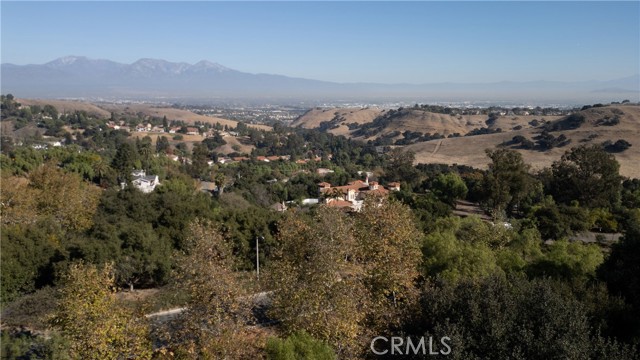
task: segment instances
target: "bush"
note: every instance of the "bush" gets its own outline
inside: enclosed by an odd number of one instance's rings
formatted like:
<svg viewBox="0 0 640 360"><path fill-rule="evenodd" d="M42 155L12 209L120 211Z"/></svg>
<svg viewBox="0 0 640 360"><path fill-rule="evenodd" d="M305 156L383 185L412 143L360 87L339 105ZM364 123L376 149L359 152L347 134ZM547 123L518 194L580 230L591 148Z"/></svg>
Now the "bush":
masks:
<svg viewBox="0 0 640 360"><path fill-rule="evenodd" d="M268 360L333 360L337 358L330 346L323 342L315 339L304 331L300 331L293 334L285 339L275 338L270 338L267 342L266 351Z"/></svg>
<svg viewBox="0 0 640 360"><path fill-rule="evenodd" d="M610 141L606 141L602 144L604 148L607 152L611 152L616 153L622 152L626 150L633 145L624 139L620 139L613 143Z"/></svg>

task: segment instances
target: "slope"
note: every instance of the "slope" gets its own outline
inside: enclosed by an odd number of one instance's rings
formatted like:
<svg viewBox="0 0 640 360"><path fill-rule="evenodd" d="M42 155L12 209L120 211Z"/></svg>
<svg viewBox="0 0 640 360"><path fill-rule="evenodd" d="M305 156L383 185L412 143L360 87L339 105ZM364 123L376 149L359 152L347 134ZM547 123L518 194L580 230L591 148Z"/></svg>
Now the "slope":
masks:
<svg viewBox="0 0 640 360"><path fill-rule="evenodd" d="M567 117L533 128L492 134L434 140L413 144L403 148L412 151L416 154L416 163L435 163L467 165L482 168L486 168L489 161L485 153L485 149L492 149L502 145L513 149L523 154L525 161L530 164L535 171L549 166L570 148L583 144L600 144L606 141L614 143L618 140L623 139L630 143L631 147L624 151L613 154L621 165L620 171L623 176L640 178L640 119L640 106L634 105L616 105L589 109L576 113L585 119L581 121L571 123L573 118ZM557 130L547 132L557 138L563 134L570 142L566 145L545 150L537 148L533 149L525 149L516 144L508 145L515 136L522 136L533 141L544 132L544 128ZM618 123L611 125L606 125L616 122L610 120L618 118Z"/></svg>

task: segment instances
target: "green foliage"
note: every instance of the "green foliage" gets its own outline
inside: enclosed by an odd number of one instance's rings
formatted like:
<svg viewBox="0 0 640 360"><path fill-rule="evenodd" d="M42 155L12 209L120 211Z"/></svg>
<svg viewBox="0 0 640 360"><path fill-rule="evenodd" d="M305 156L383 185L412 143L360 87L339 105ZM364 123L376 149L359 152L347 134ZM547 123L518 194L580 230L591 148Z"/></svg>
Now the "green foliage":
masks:
<svg viewBox="0 0 640 360"><path fill-rule="evenodd" d="M151 359L151 344L148 338L148 329L143 320L118 305L115 297L114 280L111 266L106 266L102 269L98 269L94 266L88 266L80 264L73 264L64 277L64 283L60 290L60 298L55 315L52 319L52 324L60 330L69 344L68 350L71 358L76 359L119 359L134 356L139 359Z"/></svg>
<svg viewBox="0 0 640 360"><path fill-rule="evenodd" d="M313 338L307 333L303 331L299 331L292 334L285 339L275 338L268 339L266 349L266 356L268 360L333 360L337 358L335 354L329 345Z"/></svg>
<svg viewBox="0 0 640 360"><path fill-rule="evenodd" d="M628 304L632 306L630 317L631 326L624 336L638 344L640 343L640 227L632 227L618 243L614 245L610 255L598 270L598 274L599 278L606 282L608 288L612 294L622 296Z"/></svg>
<svg viewBox="0 0 640 360"><path fill-rule="evenodd" d="M408 328L416 327L412 336L433 336L436 340L445 335L451 338L451 359L558 359L638 359L634 349L601 336L589 320L589 305L579 301L563 283L540 279L531 281L516 277L507 279L500 277L490 277L477 281L465 280L455 284L441 284L427 283L422 294L420 315L414 317Z"/></svg>
<svg viewBox="0 0 640 360"><path fill-rule="evenodd" d="M50 337L46 339L42 336L35 336L29 333L11 333L7 330L2 330L0 342L1 346L1 358L8 360L22 360L26 359L35 360L67 360L71 359L66 349L68 343L55 332Z"/></svg>
<svg viewBox="0 0 640 360"><path fill-rule="evenodd" d="M558 203L570 204L573 200L577 201L583 206L590 208L598 208L609 209L619 203L622 184L622 179L619 173L619 165L614 156L604 151L601 147L596 145L590 146L585 145L572 149L563 155L560 161L554 162L552 166L553 177L549 185L549 190Z"/></svg>
<svg viewBox="0 0 640 360"><path fill-rule="evenodd" d="M555 242L548 247L544 257L530 265L526 272L533 276L549 276L569 279L586 277L590 278L595 276L595 271L604 259L602 252L596 244L584 244L580 242L570 242L564 239Z"/></svg>
<svg viewBox="0 0 640 360"><path fill-rule="evenodd" d="M438 220L435 230L426 237L423 247L425 275L431 277L453 282L468 279L474 279L507 273L527 274L531 277L542 277L547 276L566 279L586 279L593 278L596 269L603 261L603 254L597 245L559 240L547 246L543 245L539 232L535 229L524 229L519 233L500 224L493 225L472 217L463 219L452 217Z"/></svg>
<svg viewBox="0 0 640 360"><path fill-rule="evenodd" d="M436 196L444 202L453 205L455 200L462 199L466 197L468 190L466 185L462 179L458 174L452 172L450 173L441 173L432 181L431 186L432 190Z"/></svg>
<svg viewBox="0 0 640 360"><path fill-rule="evenodd" d="M490 243L492 239L485 224L471 218L461 219L454 216L436 221L436 230L426 237L423 245L424 267L426 276L442 278L448 281L456 281L466 278L477 278L495 274L503 273L498 265L495 253L491 250ZM483 228L484 235L475 232Z"/></svg>
<svg viewBox="0 0 640 360"><path fill-rule="evenodd" d="M241 279L241 274L235 271L236 267L230 243L223 238L214 225L206 221L195 219L189 227L184 252L179 258L177 265L176 288L189 295L187 309L170 335L171 346L177 349L178 358L197 359L208 358L255 358L254 348L258 345L255 338L250 338L247 323L253 321L247 288Z"/></svg>
<svg viewBox="0 0 640 360"><path fill-rule="evenodd" d="M487 150L487 155L491 158L492 162L489 166L489 170L485 175L483 182L485 196L484 203L497 214L503 211L510 213L519 207L522 201L526 199L536 189L535 180L529 173L529 165L525 164L521 154L513 150L503 149L496 150Z"/></svg>
<svg viewBox="0 0 640 360"><path fill-rule="evenodd" d="M138 161L138 155L136 150L133 145L127 142L125 142L118 147L118 148L111 165L117 172L119 176L123 179L131 179L131 171L135 169Z"/></svg>
<svg viewBox="0 0 640 360"><path fill-rule="evenodd" d="M52 232L40 222L31 226L25 225L3 226L1 237L1 290L2 304L12 300L23 294L33 292L38 285L49 282L51 277L49 265L52 258L60 247L57 243L57 234Z"/></svg>

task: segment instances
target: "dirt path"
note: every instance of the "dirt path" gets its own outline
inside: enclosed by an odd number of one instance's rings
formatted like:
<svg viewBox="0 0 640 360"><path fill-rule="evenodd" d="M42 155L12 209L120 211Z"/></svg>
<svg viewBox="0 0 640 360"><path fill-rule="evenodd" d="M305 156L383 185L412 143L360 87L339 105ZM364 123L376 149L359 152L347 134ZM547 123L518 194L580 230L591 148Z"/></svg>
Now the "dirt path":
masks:
<svg viewBox="0 0 640 360"><path fill-rule="evenodd" d="M439 140L439 141L436 145L431 155L432 156L436 154L439 150L443 141L444 140Z"/></svg>

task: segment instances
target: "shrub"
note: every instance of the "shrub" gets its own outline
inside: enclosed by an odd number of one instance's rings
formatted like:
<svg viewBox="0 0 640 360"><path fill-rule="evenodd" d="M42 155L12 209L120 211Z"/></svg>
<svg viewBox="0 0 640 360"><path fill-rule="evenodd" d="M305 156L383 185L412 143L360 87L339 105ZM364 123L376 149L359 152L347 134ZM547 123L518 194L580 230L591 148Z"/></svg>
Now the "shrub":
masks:
<svg viewBox="0 0 640 360"><path fill-rule="evenodd" d="M333 360L337 358L330 346L323 342L315 339L305 332L301 331L293 334L285 339L275 338L270 338L267 342L266 351L268 360L296 360L300 359L313 360Z"/></svg>

